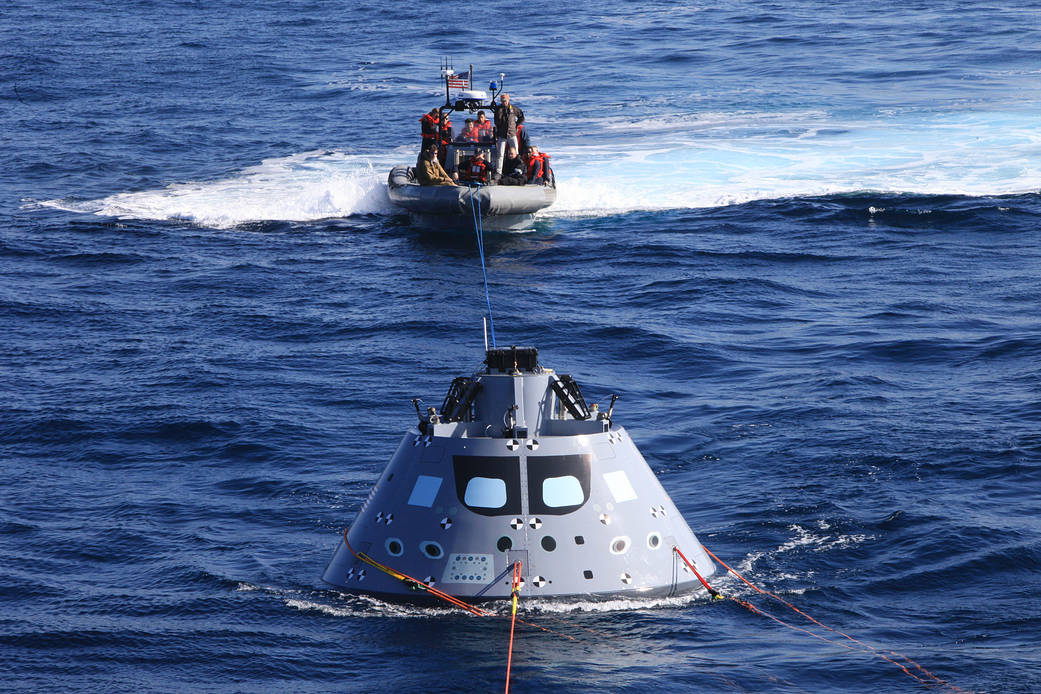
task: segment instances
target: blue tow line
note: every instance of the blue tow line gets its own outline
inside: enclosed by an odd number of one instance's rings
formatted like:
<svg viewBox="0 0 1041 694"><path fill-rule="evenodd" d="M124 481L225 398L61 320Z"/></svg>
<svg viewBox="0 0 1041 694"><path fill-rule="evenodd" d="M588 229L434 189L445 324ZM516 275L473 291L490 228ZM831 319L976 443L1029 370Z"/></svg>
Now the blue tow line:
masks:
<svg viewBox="0 0 1041 694"><path fill-rule="evenodd" d="M470 203L474 221L474 225L481 262L488 314L490 331L491 335L492 347L496 347L496 342L487 275L484 253L483 238L483 231L482 222L479 204L475 204L474 197L476 191L479 190L480 184L474 183L469 186L470 190Z"/></svg>

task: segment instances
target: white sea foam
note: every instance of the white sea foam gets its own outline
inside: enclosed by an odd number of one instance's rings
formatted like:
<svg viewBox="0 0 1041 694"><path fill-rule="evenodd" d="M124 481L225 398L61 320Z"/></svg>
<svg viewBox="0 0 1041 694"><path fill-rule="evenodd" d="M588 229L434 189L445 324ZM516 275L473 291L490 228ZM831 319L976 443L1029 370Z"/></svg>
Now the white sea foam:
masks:
<svg viewBox="0 0 1041 694"><path fill-rule="evenodd" d="M99 200L84 202L52 200L40 204L72 211L125 218L188 220L205 226L227 228L253 221L305 221L362 214L389 214L393 209L386 192L385 179L391 165L413 155L403 150L380 157L350 155L339 152L309 152L268 160L228 178L205 182L176 183L161 189L116 194Z"/></svg>
<svg viewBox="0 0 1041 694"><path fill-rule="evenodd" d="M238 592L259 592L279 600L289 608L336 617L364 618L377 617L422 618L467 614L456 608L449 606L417 606L401 603L389 603L366 595L350 595L329 591L300 590L257 585L241 582L234 589ZM521 612L532 615L536 620L538 614L552 614L626 612L653 609L682 608L700 602L709 601L708 597L702 592L673 597L631 597L608 600L552 599L526 600L522 591L519 607ZM495 616L509 616L510 604L505 600L481 603L480 607Z"/></svg>
<svg viewBox="0 0 1041 694"><path fill-rule="evenodd" d="M273 586L264 586L241 582L235 588L235 592L258 592L279 600L286 606L295 610L317 612L328 616L361 618L390 616L408 618L422 618L460 613L455 607L419 607L406 604L388 603L365 595L347 595L333 591L305 590L281 588Z"/></svg>
<svg viewBox="0 0 1041 694"><path fill-rule="evenodd" d="M1031 113L882 114L875 120L839 121L817 110L793 113L753 114L706 113L620 122L589 122L596 135L568 142L543 141L558 174L558 201L542 215L564 217L599 216L633 211L716 207L757 200L867 192L964 195L973 196L1025 193L1041 190L1041 118ZM379 155L348 154L337 151L307 152L269 160L224 179L172 184L160 189L120 193L94 201L51 200L39 204L80 212L127 218L190 220L201 225L226 228L253 221L305 221L362 214L390 214L395 211L386 193L386 173L392 165L413 161L414 147L404 146Z"/></svg>
<svg viewBox="0 0 1041 694"><path fill-rule="evenodd" d="M666 608L677 608L684 607L697 602L705 602L711 599L701 592L674 597L622 598L602 601L584 600L541 600L529 602L522 606L533 613L543 612L548 613L605 612L630 612L638 610Z"/></svg>
<svg viewBox="0 0 1041 694"><path fill-rule="evenodd" d="M609 126L619 132L619 143L610 149L588 147L572 153L564 149L556 159L559 175L557 203L547 212L552 215L580 215L641 209L704 208L758 200L868 192L982 196L1035 192L1041 189L1041 123L1035 114L969 113L892 118L873 121L832 122L818 112L743 116L724 126L720 113L671 123L654 120ZM639 149L625 151L625 141L637 142Z"/></svg>
<svg viewBox="0 0 1041 694"><path fill-rule="evenodd" d="M453 608L423 608L406 605L393 604L370 599L354 598L350 603L334 604L314 600L286 597L283 602L286 606L298 610L316 612L327 616L359 618L374 617L427 618L447 615L466 614L460 610Z"/></svg>
<svg viewBox="0 0 1041 694"><path fill-rule="evenodd" d="M800 549L808 549L814 552L825 552L835 549L841 549L862 544L874 538L874 536L860 533L846 534L832 534L828 532L831 528L830 524L822 520L817 523L817 530L794 524L788 527L793 537L772 550L749 553L738 565L738 571L751 579L754 574L756 565L759 560ZM805 580L814 574L808 570L805 574L798 576L787 574L769 575L770 581L776 583L792 580Z"/></svg>

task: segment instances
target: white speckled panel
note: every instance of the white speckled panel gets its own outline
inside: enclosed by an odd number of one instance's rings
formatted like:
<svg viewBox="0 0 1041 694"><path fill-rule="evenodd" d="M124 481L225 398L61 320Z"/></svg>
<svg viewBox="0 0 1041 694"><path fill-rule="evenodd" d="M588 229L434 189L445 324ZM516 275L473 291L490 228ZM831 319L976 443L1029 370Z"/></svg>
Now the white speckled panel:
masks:
<svg viewBox="0 0 1041 694"><path fill-rule="evenodd" d="M494 578L493 569L493 554L450 554L448 560L447 565L441 579L441 583L460 583L487 584Z"/></svg>

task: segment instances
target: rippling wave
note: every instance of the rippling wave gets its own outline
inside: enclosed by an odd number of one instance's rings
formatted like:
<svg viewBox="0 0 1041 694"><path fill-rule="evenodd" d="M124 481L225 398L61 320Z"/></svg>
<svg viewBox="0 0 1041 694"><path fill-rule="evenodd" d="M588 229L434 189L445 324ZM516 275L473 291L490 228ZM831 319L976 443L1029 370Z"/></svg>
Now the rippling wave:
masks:
<svg viewBox="0 0 1041 694"><path fill-rule="evenodd" d="M6 689L25 691L496 691L503 686L507 622L338 594L319 581L326 562L415 415L410 398L437 404L452 378L478 368L483 350L481 261L471 235L420 232L390 206L384 183L388 167L414 159L419 116L440 100L436 67L447 46L457 66L473 60L480 81L507 71L507 84L559 175L559 200L524 233L489 237L484 244L498 341L539 346L542 364L575 375L590 403L621 394L615 411L702 542L742 574L829 625L884 651L898 651L964 691L1034 692L1041 686L1036 597L1041 551L1035 492L1041 482L1040 281L1041 177L1037 2L1012 7L721 3L560 7L539 0L519 8L493 0L466 10L475 23L450 22L426 5L222 4L127 2L100 10L66 1L5 6L0 58L6 165L0 168L0 471L0 653ZM883 659L791 631L728 600L531 601L522 594L522 616L576 641L522 626L513 653L517 691L909 691L928 688ZM713 581L723 593L773 612L778 604L722 572ZM437 40L414 38L440 22Z"/></svg>

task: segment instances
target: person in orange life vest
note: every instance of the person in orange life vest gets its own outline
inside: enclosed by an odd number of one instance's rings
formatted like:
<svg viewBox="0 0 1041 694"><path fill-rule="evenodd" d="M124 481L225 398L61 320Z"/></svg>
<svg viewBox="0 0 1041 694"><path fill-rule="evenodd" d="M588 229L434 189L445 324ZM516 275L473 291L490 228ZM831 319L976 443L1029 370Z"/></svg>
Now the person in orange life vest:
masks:
<svg viewBox="0 0 1041 694"><path fill-rule="evenodd" d="M474 120L469 118L465 120L464 128L460 134L455 138L455 142L460 143L474 143L478 142L479 136L478 130L476 129Z"/></svg>
<svg viewBox="0 0 1041 694"><path fill-rule="evenodd" d="M477 143L478 139L478 134L473 119L465 119L464 128L459 135L454 138L454 144L447 145L446 152L446 166L449 171L454 173L458 166L459 155L457 147L460 143L465 144Z"/></svg>
<svg viewBox="0 0 1041 694"><path fill-rule="evenodd" d="M442 119L440 130L440 143L439 156L442 163L446 162L447 148L452 142L452 133L453 125L447 112Z"/></svg>
<svg viewBox="0 0 1041 694"><path fill-rule="evenodd" d="M424 114L420 119L421 125L421 133L424 144L430 141L436 141L438 138L438 133L440 122L440 116L439 109L433 108L428 114Z"/></svg>
<svg viewBox="0 0 1041 694"><path fill-rule="evenodd" d="M451 142L452 138L453 123L450 119L450 115L446 113L442 119L440 130L440 140L443 145Z"/></svg>
<svg viewBox="0 0 1041 694"><path fill-rule="evenodd" d="M487 182L488 174L488 165L484 157L484 152L480 150L471 157L469 162L463 169L461 178L471 181L482 183Z"/></svg>
<svg viewBox="0 0 1041 694"><path fill-rule="evenodd" d="M529 149L527 163L527 173L528 182L534 184L543 184L548 183L551 179L551 174L548 163L549 155L541 154L536 146L532 145Z"/></svg>
<svg viewBox="0 0 1041 694"><path fill-rule="evenodd" d="M494 139L492 124L493 123L486 118L484 111L478 111L475 126L478 132L479 141L484 142L490 142Z"/></svg>

